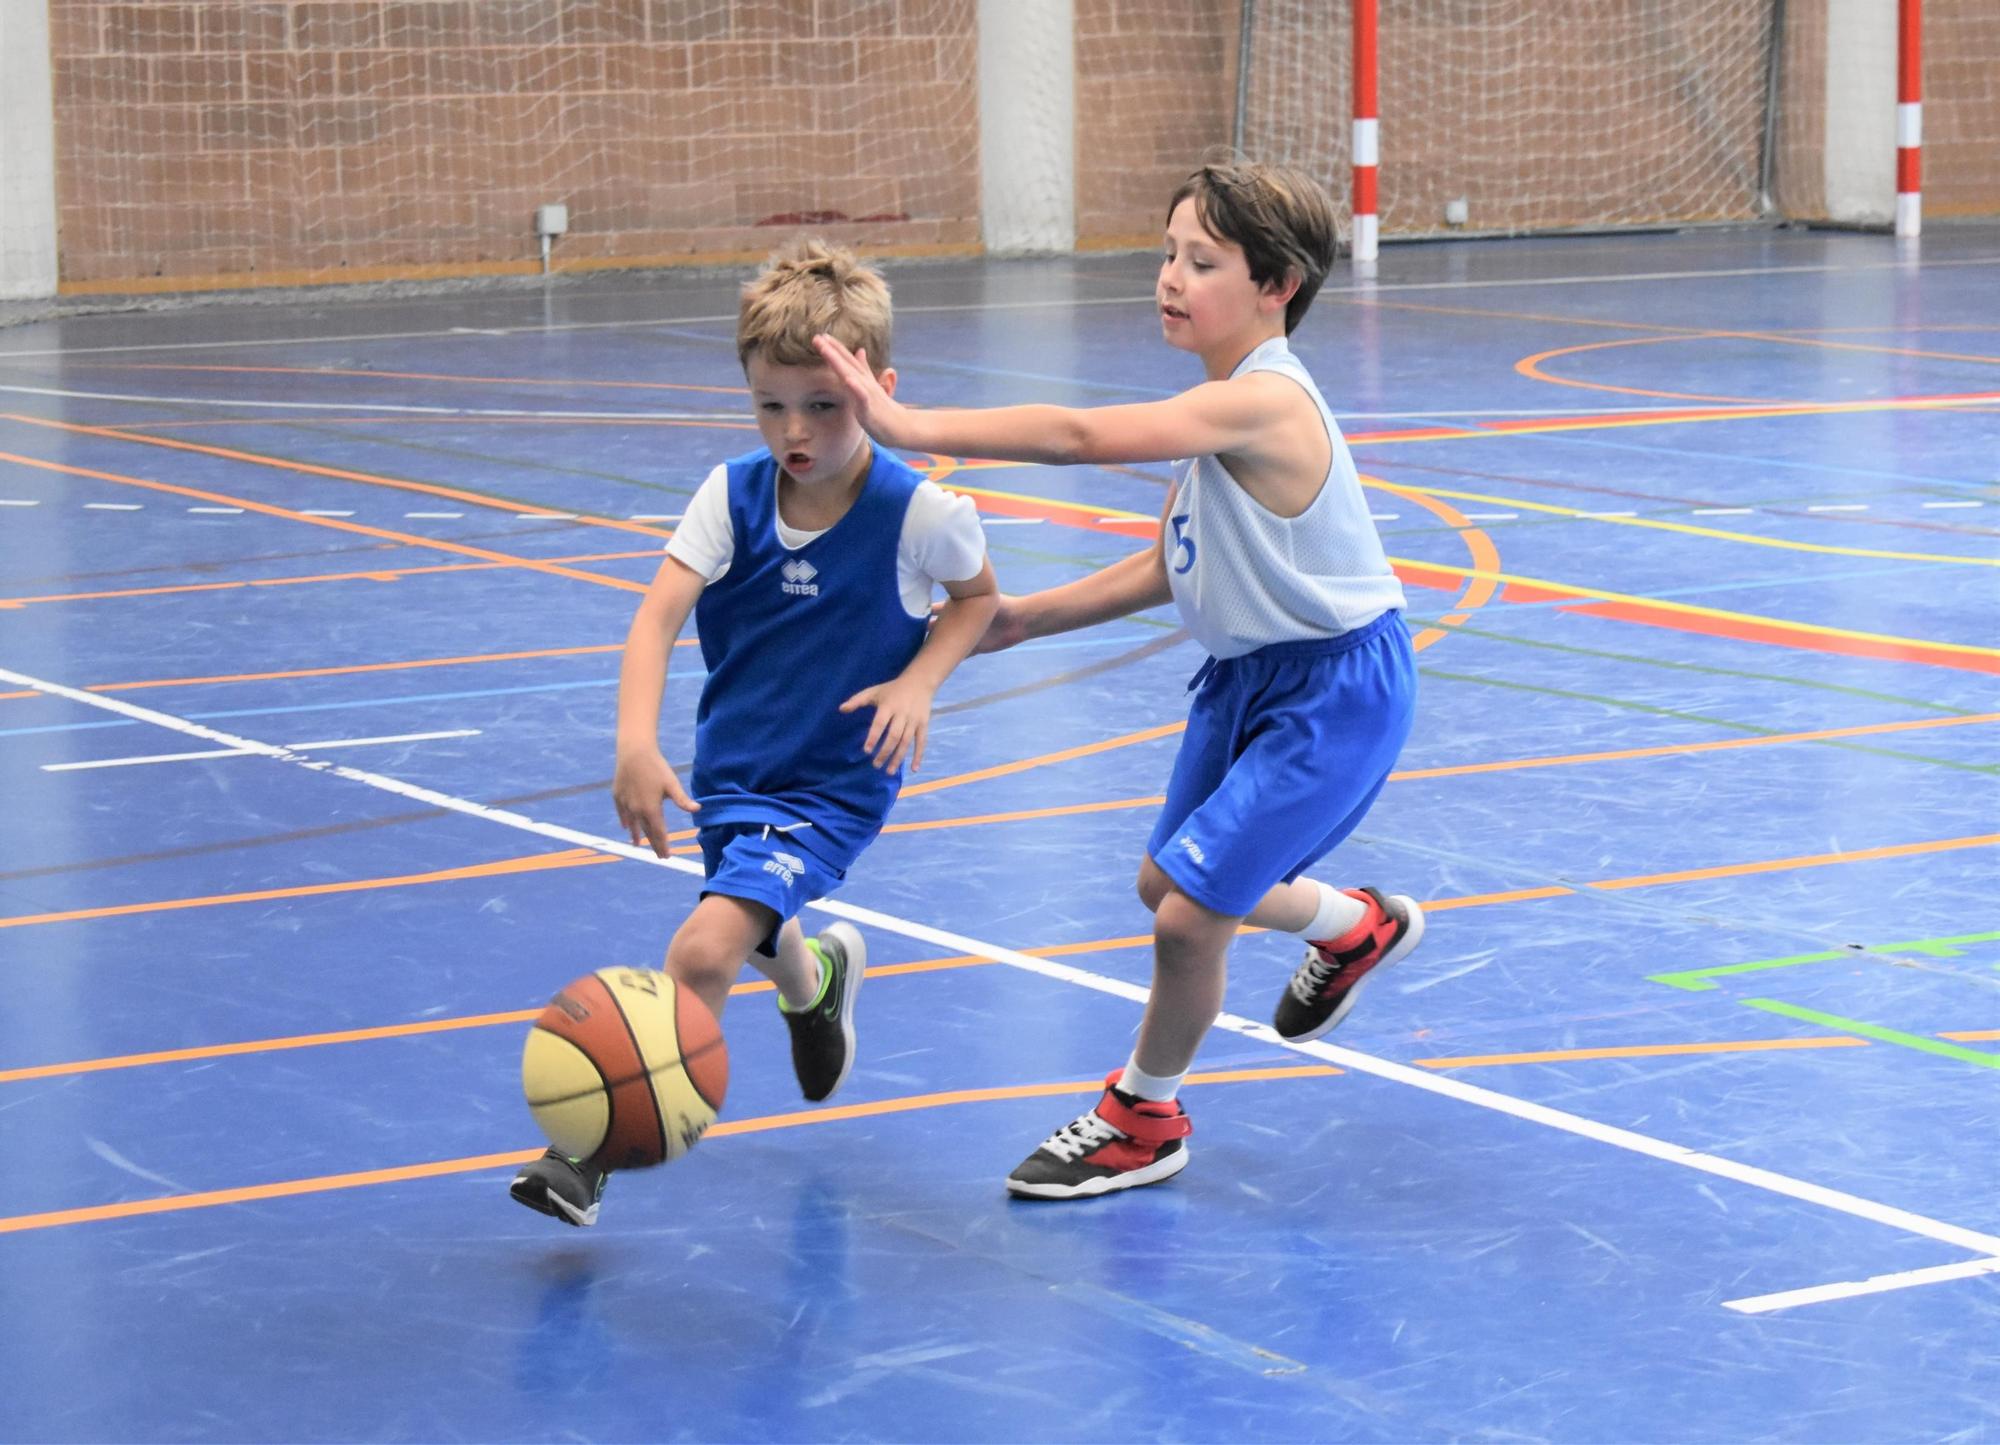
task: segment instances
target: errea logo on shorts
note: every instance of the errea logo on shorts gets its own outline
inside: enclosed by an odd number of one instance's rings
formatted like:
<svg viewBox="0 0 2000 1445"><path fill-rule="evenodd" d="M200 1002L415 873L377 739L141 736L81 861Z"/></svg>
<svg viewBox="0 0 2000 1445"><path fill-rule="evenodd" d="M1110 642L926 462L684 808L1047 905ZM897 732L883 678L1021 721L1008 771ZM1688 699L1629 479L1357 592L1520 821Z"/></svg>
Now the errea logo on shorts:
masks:
<svg viewBox="0 0 2000 1445"><path fill-rule="evenodd" d="M762 871L778 876L788 886L795 884L798 877L806 870L803 861L794 855L776 851L762 866Z"/></svg>
<svg viewBox="0 0 2000 1445"><path fill-rule="evenodd" d="M1205 865L1206 861L1204 852L1196 842L1189 836L1183 835L1176 840L1178 846L1198 864Z"/></svg>
<svg viewBox="0 0 2000 1445"><path fill-rule="evenodd" d="M819 588L813 580L817 575L817 570L810 562L797 558L786 560L781 569L783 579L782 590L785 594L810 597L819 595Z"/></svg>

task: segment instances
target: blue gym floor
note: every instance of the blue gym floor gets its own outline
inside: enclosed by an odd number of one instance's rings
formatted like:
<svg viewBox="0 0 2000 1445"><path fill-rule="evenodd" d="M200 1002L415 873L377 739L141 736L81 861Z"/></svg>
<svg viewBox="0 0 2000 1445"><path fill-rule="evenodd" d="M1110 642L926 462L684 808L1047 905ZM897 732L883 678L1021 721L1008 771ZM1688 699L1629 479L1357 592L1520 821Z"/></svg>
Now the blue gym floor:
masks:
<svg viewBox="0 0 2000 1445"><path fill-rule="evenodd" d="M737 274L638 276L418 299L342 298L75 318L0 331L0 1141L0 1437L10 1440L2000 1440L2000 903L2000 688L2000 226L1935 227L1917 258L1878 236L1756 232L1390 247L1371 286L1337 271L1296 340L1350 436L1420 633L1423 697L1401 773L1325 876L1415 894L1431 912L1426 942L1323 1044L1284 1048L1263 1030L1295 945L1261 933L1236 944L1227 1014L1189 1080L1193 1164L1167 1185L1081 1205L1010 1203L1002 1176L1126 1057L1151 959L1133 880L1200 657L1167 610L968 662L943 693L928 758L881 839L822 913L856 918L871 948L857 1070L833 1105L801 1105L768 989L747 980L725 1019L734 1073L722 1124L682 1163L614 1180L597 1229L571 1232L508 1201L511 1168L539 1147L517 1087L525 1020L574 974L657 962L699 879L621 856L608 792L618 643L675 517L711 465L754 444L731 342ZM904 396L931 403L1112 402L1164 395L1198 378L1157 336L1147 256L891 266ZM980 501L1003 588L1020 593L1074 578L1146 543L1166 468L1054 469L917 457ZM679 649L664 716L668 757L688 759L699 655Z"/></svg>

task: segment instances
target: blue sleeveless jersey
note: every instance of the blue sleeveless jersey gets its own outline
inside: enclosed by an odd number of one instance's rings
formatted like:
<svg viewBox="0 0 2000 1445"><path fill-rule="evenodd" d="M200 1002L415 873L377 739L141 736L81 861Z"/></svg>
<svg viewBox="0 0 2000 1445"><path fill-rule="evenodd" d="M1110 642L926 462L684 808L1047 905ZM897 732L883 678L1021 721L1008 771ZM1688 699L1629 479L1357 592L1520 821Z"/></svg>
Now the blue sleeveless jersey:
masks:
<svg viewBox="0 0 2000 1445"><path fill-rule="evenodd" d="M901 771L886 775L862 751L874 708L841 714L838 706L857 691L898 677L924 643L928 619L909 616L899 596L897 554L908 504L922 477L878 447L857 500L834 526L797 551L784 547L777 534L777 464L765 448L730 461L726 468L734 556L724 575L703 588L694 613L707 675L698 706L692 781L699 827L739 823L809 826L791 839L840 871L877 835L900 789Z"/></svg>

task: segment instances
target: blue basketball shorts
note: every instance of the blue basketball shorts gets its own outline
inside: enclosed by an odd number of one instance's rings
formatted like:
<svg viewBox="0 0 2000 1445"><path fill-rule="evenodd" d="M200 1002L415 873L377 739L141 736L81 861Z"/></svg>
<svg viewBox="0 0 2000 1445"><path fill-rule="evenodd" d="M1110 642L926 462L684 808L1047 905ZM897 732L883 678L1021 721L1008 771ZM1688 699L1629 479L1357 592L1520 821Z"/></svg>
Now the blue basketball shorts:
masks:
<svg viewBox="0 0 2000 1445"><path fill-rule="evenodd" d="M1185 895L1220 915L1247 916L1271 887L1291 881L1354 831L1382 788L1412 727L1416 690L1415 656L1399 611L1392 612L1339 637L1273 644L1239 658L1211 661L1196 675L1189 721L1147 853Z"/></svg>
<svg viewBox="0 0 2000 1445"><path fill-rule="evenodd" d="M778 926L798 915L805 905L834 892L844 881L844 872L825 863L776 826L760 824L725 824L699 830L697 838L702 851L705 881L702 895L716 894L762 904L777 915ZM757 947L764 956L776 956L776 927Z"/></svg>

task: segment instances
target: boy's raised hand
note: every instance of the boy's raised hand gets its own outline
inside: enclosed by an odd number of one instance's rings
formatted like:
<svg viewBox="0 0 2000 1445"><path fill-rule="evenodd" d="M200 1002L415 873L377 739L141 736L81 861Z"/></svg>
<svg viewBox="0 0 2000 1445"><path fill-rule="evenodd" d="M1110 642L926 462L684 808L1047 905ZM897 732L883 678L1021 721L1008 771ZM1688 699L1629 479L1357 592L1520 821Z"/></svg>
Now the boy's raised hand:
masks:
<svg viewBox="0 0 2000 1445"><path fill-rule="evenodd" d="M838 710L844 714L869 705L876 710L863 746L875 767L893 773L907 752L912 773L919 769L925 744L934 690L917 680L902 675L892 681L866 688L847 699Z"/></svg>
<svg viewBox="0 0 2000 1445"><path fill-rule="evenodd" d="M658 750L636 748L628 752L621 750L617 758L612 788L617 814L633 845L648 844L660 859L668 857L668 833L662 809L662 799L671 800L678 808L693 814L701 805L688 794L670 764Z"/></svg>
<svg viewBox="0 0 2000 1445"><path fill-rule="evenodd" d="M858 420L868 434L881 443L892 446L914 445L909 434L910 410L894 400L868 365L865 350L850 351L832 336L822 333L814 338L814 343L828 367L842 384L854 403Z"/></svg>

